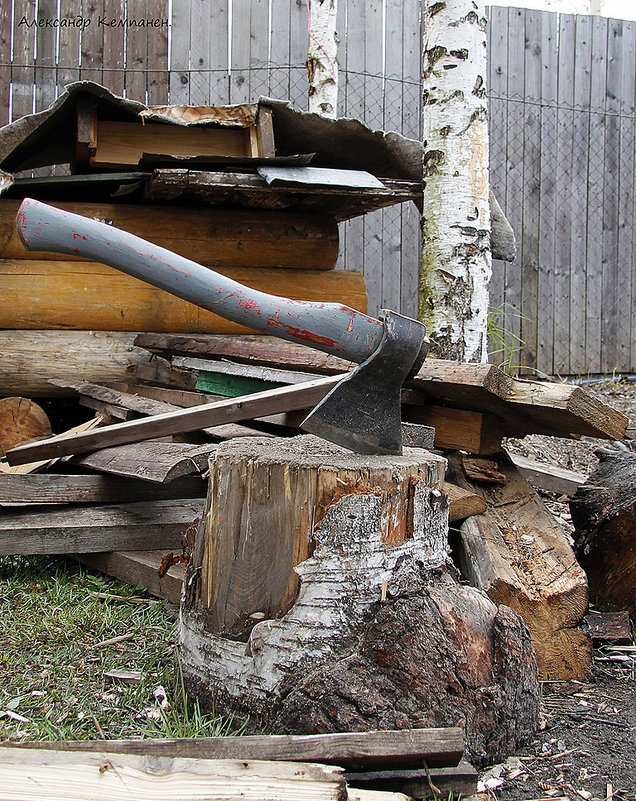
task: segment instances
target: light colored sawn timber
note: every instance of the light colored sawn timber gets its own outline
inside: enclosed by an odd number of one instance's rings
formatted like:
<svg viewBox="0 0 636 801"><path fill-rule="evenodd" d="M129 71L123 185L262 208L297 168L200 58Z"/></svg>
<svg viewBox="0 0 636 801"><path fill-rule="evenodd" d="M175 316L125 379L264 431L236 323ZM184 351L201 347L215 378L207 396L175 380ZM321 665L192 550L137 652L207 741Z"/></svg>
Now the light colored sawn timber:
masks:
<svg viewBox="0 0 636 801"><path fill-rule="evenodd" d="M338 252L338 230L335 221L323 215L261 210L256 211L225 208L190 208L175 206L56 202L51 205L70 212L105 222L204 265L212 267L270 267L316 269L328 269L334 267ZM70 261L66 254L30 251L23 246L16 229L16 215L20 201L1 199L0 204L0 259L55 260Z"/></svg>
<svg viewBox="0 0 636 801"><path fill-rule="evenodd" d="M248 333L249 329L112 268L97 262L85 262L0 259L0 280L2 284L3 302L0 308L0 327L18 329L57 329L117 331L138 331L218 333ZM218 271L242 284L276 296L321 302L337 302L364 312L366 308L366 289L361 273L337 270L291 270L271 268L228 267Z"/></svg>
<svg viewBox="0 0 636 801"><path fill-rule="evenodd" d="M43 801L120 801L188 801L203 798L210 801L340 801L345 787L340 768L315 764L255 761L243 762L228 760L202 760L165 757L160 761L140 756L0 748L0 801L23 799Z"/></svg>
<svg viewBox="0 0 636 801"><path fill-rule="evenodd" d="M100 384L109 381L124 381L133 375L127 371L141 361L148 359L147 351L134 346L135 333L104 331L0 330L0 395L24 394L30 397L64 395L73 395L73 391L50 385L48 379L57 378L75 381L79 378Z"/></svg>
<svg viewBox="0 0 636 801"><path fill-rule="evenodd" d="M587 609L588 596L586 576L576 559L564 532L547 510L538 496L506 456L500 455L497 459L498 469L506 479L504 484L489 484L468 481L454 456L450 461L450 472L453 481L483 495L490 506L485 513L468 518L461 526L461 545L460 558L463 571L470 583L486 592L493 601L509 606L523 618L530 632L541 679L583 680L588 676L591 665L591 641L580 625Z"/></svg>
<svg viewBox="0 0 636 801"><path fill-rule="evenodd" d="M574 471L565 469L554 465L541 463L517 454L508 454L523 477L536 489L541 489L566 495L573 495L581 484L585 482L585 476Z"/></svg>

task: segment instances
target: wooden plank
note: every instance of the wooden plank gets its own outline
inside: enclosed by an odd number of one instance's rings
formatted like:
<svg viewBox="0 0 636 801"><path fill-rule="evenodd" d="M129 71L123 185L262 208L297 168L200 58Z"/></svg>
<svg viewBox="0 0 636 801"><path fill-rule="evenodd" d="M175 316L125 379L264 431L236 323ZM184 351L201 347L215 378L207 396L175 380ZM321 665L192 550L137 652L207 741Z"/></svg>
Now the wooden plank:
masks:
<svg viewBox="0 0 636 801"><path fill-rule="evenodd" d="M29 504L104 503L117 503L144 500L205 497L205 483L199 476L187 476L165 484L161 484L109 475L72 475L48 473L44 474L16 475L0 473L0 505Z"/></svg>
<svg viewBox="0 0 636 801"><path fill-rule="evenodd" d="M271 22L271 27L269 31L269 46L272 57L270 63L268 96L275 98L288 98L290 94L290 54L290 20L291 8L288 0L271 0L270 6Z"/></svg>
<svg viewBox="0 0 636 801"><path fill-rule="evenodd" d="M585 475L553 465L540 463L517 454L509 454L510 458L526 481L534 488L567 495L573 495L581 484L585 483Z"/></svg>
<svg viewBox="0 0 636 801"><path fill-rule="evenodd" d="M119 551L101 552L74 555L81 563L131 585L143 587L147 592L156 597L166 599L172 603L179 605L185 573L185 566L181 563L171 566L163 576L159 576L158 571L166 554L166 550L151 550L149 551Z"/></svg>
<svg viewBox="0 0 636 801"><path fill-rule="evenodd" d="M83 434L19 446L8 452L7 458L10 465L20 464L43 458L88 452L104 447L143 441L148 438L170 435L226 422L236 422L266 415L306 408L315 405L338 382L339 376L322 378L296 386L284 387L255 394L236 401L231 399L134 421L130 421L105 427L97 437L89 432Z"/></svg>
<svg viewBox="0 0 636 801"><path fill-rule="evenodd" d="M212 267L254 267L318 269L328 270L334 266L338 251L338 233L336 223L327 216L290 212L229 209L206 209L99 203L54 202L54 206L89 218L101 220L197 262ZM15 220L20 201L3 199L0 203L0 257L6 259L21 259L77 261L81 259L58 253L27 250L17 234Z"/></svg>
<svg viewBox="0 0 636 801"><path fill-rule="evenodd" d="M118 391L127 392L141 397L160 401L178 407L187 407L205 404L209 402L210 398L204 393L170 388L149 386L145 384L130 382L125 383L119 382L109 382L109 387Z"/></svg>
<svg viewBox="0 0 636 801"><path fill-rule="evenodd" d="M604 182L605 160L605 118L604 114L607 70L606 64L608 19L595 15L592 20L592 60L591 64L589 154L587 201L587 243L586 346L589 371L597 374L602 372L602 364L601 355L603 279L603 192L599 191Z"/></svg>
<svg viewBox="0 0 636 801"><path fill-rule="evenodd" d="M194 445L187 443L159 441L145 441L138 443L104 448L82 457L72 457L69 461L73 464L107 473L141 479L151 482L166 483L182 477L205 472L208 467L208 461L217 449L215 445Z"/></svg>
<svg viewBox="0 0 636 801"><path fill-rule="evenodd" d="M521 364L532 367L536 364L537 356L538 322L539 216L539 196L541 155L540 151L541 101L541 85L543 66L541 43L542 12L528 9L525 14L524 112L523 131L523 173L522 206L523 224L519 244L521 255L521 308L523 312L520 322L521 352L517 357Z"/></svg>
<svg viewBox="0 0 636 801"><path fill-rule="evenodd" d="M285 384L296 384L312 380L317 375L307 372L297 372L289 370L281 370L270 367L246 365L226 361L201 359L197 358L174 356L171 363L176 367L197 371L211 372L226 375L232 375Z"/></svg>
<svg viewBox="0 0 636 801"><path fill-rule="evenodd" d="M601 326L601 371L610 374L623 368L618 359L619 330L623 323L623 298L618 296L618 288L620 284L618 256L619 235L618 224L620 145L620 113L622 43L623 20L608 20L605 105L605 155L603 165L604 182L603 186L602 291Z"/></svg>
<svg viewBox="0 0 636 801"><path fill-rule="evenodd" d="M197 104L203 101L208 92L210 105L224 105L230 103L230 86L228 40L229 18L229 3L214 3L211 9L204 3L197 3L204 10L205 18L201 21L204 31L193 32L191 39L191 44L200 41L201 37L208 39L208 53L201 52L198 59L193 59L199 68L208 67L212 72L195 77ZM199 86L202 80L207 86Z"/></svg>
<svg viewBox="0 0 636 801"><path fill-rule="evenodd" d="M617 297L619 306L620 322L618 328L617 351L617 361L621 370L632 371L636 361L636 345L634 341L635 328L633 324L636 317L634 310L634 302L630 304L632 312L630 320L625 319L624 298L633 298L633 293L636 289L634 278L635 243L634 220L636 216L636 203L634 197L636 190L634 171L635 163L633 155L636 151L636 66L635 62L636 44L636 24L632 21L623 21L623 34L621 67L622 73L620 106L621 116L619 120L620 132L618 217L618 254Z"/></svg>
<svg viewBox="0 0 636 801"><path fill-rule="evenodd" d="M268 92L269 32L269 0L250 0L250 13L249 64L250 68L249 75L249 97L251 102L255 102L260 96L267 96ZM275 57L280 57L277 52Z"/></svg>
<svg viewBox="0 0 636 801"><path fill-rule="evenodd" d="M119 96L124 96L126 72L126 46L125 39L127 34L124 27L117 26L111 27L110 25L103 28L103 43L104 51L107 55L106 68L103 72L102 79L103 85ZM108 20L116 19L117 20L126 18L126 0L108 0L106 11ZM132 7L128 15L132 17ZM154 29L151 34L151 37L155 35Z"/></svg>
<svg viewBox="0 0 636 801"><path fill-rule="evenodd" d="M73 381L62 379L51 379L49 383L58 387L72 390L77 393L102 402L116 405L144 415L158 414L169 411L174 411L176 407L168 403L146 398L141 398L132 394L116 390L86 381Z"/></svg>
<svg viewBox="0 0 636 801"><path fill-rule="evenodd" d="M542 36L541 45L543 61L542 84L541 133L540 206L540 220L538 295L538 344L536 368L547 374L552 374L554 370L554 272L555 218L558 199L556 193L556 154L557 114L555 107L558 89L557 44L557 14L543 14L542 19Z"/></svg>
<svg viewBox="0 0 636 801"><path fill-rule="evenodd" d="M6 512L0 519L0 555L66 554L101 551L106 547L116 550L139 550L157 548L180 548L182 534L202 512L203 505L200 499L175 499L112 505L72 507L41 512L12 513Z"/></svg>
<svg viewBox="0 0 636 801"><path fill-rule="evenodd" d="M168 24L163 24L163 22L169 23L169 3L165 0L146 0L146 9L147 17L152 20L161 20L161 26L147 29L147 64L148 72L146 76L147 98L148 105L163 105L168 103Z"/></svg>
<svg viewBox="0 0 636 801"><path fill-rule="evenodd" d="M126 31L126 68L124 76L126 97L146 104L148 55L148 49L150 34L147 29L136 26L131 26ZM145 19L147 15L147 0L126 0L128 19ZM153 29L152 34L156 33Z"/></svg>
<svg viewBox="0 0 636 801"><path fill-rule="evenodd" d="M362 773L345 773L346 782L356 788L365 788L388 792L399 792L413 798L439 798L440 794L432 788L436 788L444 797L467 797L477 792L478 772L468 761L462 760L458 766L450 768L438 768L434 769L370 771Z"/></svg>
<svg viewBox="0 0 636 801"><path fill-rule="evenodd" d="M178 105L188 105L190 101L191 76L190 69L190 23L192 11L192 7L196 0L183 0L172 5L171 26L170 60L171 66L169 81L169 99L171 104Z"/></svg>
<svg viewBox="0 0 636 801"><path fill-rule="evenodd" d="M96 24L98 17L106 15L106 0L81 0L81 14L83 20L91 20L91 24L86 25L81 32L81 56L79 80L86 80L101 84L103 80L104 54L104 37L105 27Z"/></svg>
<svg viewBox="0 0 636 801"><path fill-rule="evenodd" d="M0 127L10 123L11 75L11 47L12 25L12 8L10 4L5 3L0 5Z"/></svg>
<svg viewBox="0 0 636 801"><path fill-rule="evenodd" d="M11 97L12 119L14 121L26 115L33 113L34 107L34 53L36 34L36 27L16 24L23 16L32 21L36 18L36 0L16 0L13 5L13 55L11 71Z"/></svg>
<svg viewBox="0 0 636 801"><path fill-rule="evenodd" d="M41 111L49 107L55 99L56 91L56 28L46 26L46 21L57 19L57 0L38 0L38 20L43 20L45 24L37 29L36 37L37 55L35 74L35 111Z"/></svg>
<svg viewBox="0 0 636 801"><path fill-rule="evenodd" d="M135 333L84 331L23 331L5 330L0 332L0 351L3 355L0 367L0 395L14 395L22 392L30 397L64 395L72 395L70 391L52 386L49 381L53 376L74 381L80 375L96 383L124 380L141 360L148 358L148 354L133 345ZM64 359L59 358L63 352Z"/></svg>
<svg viewBox="0 0 636 801"><path fill-rule="evenodd" d="M210 801L220 801L245 795L270 801L291 801L300 797L309 801L336 801L347 793L340 769L306 763L296 764L258 761L253 763L221 760L165 759L160 771L143 757L82 753L67 753L50 750L33 751L1 748L0 774L2 781L1 799L33 797L36 792L41 799L79 801L88 797L98 801L111 801L125 789L124 797L138 799L154 797L159 794L164 801L191 801L204 797Z"/></svg>
<svg viewBox="0 0 636 801"><path fill-rule="evenodd" d="M630 615L628 611L615 612L607 612L603 613L592 610L585 617L585 622L590 628L593 644L597 647L601 645L616 644L623 643L629 645L633 644L633 637L630 619Z"/></svg>
<svg viewBox="0 0 636 801"><path fill-rule="evenodd" d="M352 769L421 766L423 759L432 768L458 765L464 750L463 731L457 727L304 735L253 735L229 737L204 737L171 739L25 742L6 745L18 749L49 749L63 752L66 757L72 752L83 752L136 755L158 758L162 757L199 759L276 760L295 762L318 762Z"/></svg>
<svg viewBox="0 0 636 801"><path fill-rule="evenodd" d="M81 27L71 26L59 28L59 60L57 64L57 73L56 80L58 91L62 92L66 85L78 80L81 60L80 56L81 48L80 44L81 34ZM64 6L65 16L75 20L81 13L81 0L67 0ZM111 55L113 66L122 66L118 59L118 54L123 52L123 46L119 48L111 41L109 41L109 51ZM123 44L123 30L121 34Z"/></svg>
<svg viewBox="0 0 636 801"><path fill-rule="evenodd" d="M569 354L570 372L577 375L588 372L588 355L586 346L587 248L588 204L581 199L587 199L588 185L588 154L590 134L590 87L592 44L592 16L580 15L575 18L576 32L574 55L574 88L573 99L575 110L572 121L572 158L571 173L572 187L571 196L576 205L576 212L572 214L570 222L571 237L570 256L570 335Z"/></svg>
<svg viewBox="0 0 636 801"><path fill-rule="evenodd" d="M217 333L248 333L249 329L227 320L175 296L99 263L25 260L3 260L0 265L4 304L0 309L0 327L14 329L58 328L100 331L183 331ZM366 296L363 277L358 273L315 270L292 270L269 268L223 268L222 273L241 283L271 294L301 300L342 303L362 311L366 311Z"/></svg>
<svg viewBox="0 0 636 801"><path fill-rule="evenodd" d="M309 26L307 2L299 3L289 3L289 62L291 66L290 73L288 98L294 107L304 110L308 110L308 85L306 69L306 63L308 48L308 32Z"/></svg>

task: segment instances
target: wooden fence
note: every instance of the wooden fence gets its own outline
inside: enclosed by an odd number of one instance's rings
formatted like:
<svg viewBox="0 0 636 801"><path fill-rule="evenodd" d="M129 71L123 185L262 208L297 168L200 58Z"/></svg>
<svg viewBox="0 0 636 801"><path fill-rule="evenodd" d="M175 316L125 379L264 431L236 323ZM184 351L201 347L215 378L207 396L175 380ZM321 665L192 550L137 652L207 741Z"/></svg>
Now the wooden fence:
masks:
<svg viewBox="0 0 636 801"><path fill-rule="evenodd" d="M507 332L515 361L548 373L578 374L636 370L636 344L634 184L636 61L635 23L601 18L492 7L490 31L491 159L493 187L517 234L519 254L514 264L495 263L492 291L493 322ZM166 26L169 0L15 0L0 4L0 113L5 122L48 106L67 83L79 79L96 80L120 94L149 103L240 103L268 94L306 108L307 86L304 64L308 38L307 0L173 0L170 35ZM339 0L340 114L361 118L372 126L421 138L420 50L421 46L420 0ZM420 237L418 212L411 204L374 213L342 225L340 266L364 271L371 312L383 306L416 315Z"/></svg>

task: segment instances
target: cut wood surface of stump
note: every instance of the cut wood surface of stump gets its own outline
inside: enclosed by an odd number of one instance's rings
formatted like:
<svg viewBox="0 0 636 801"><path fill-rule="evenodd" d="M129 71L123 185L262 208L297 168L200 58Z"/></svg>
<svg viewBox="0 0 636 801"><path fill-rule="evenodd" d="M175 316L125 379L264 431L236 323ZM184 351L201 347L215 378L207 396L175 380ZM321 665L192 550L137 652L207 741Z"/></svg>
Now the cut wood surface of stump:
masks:
<svg viewBox="0 0 636 801"><path fill-rule="evenodd" d="M535 660L526 626L514 613L491 602L482 592L459 584L448 560L448 498L441 490L446 461L424 450L406 448L403 456L361 456L311 436L302 436L289 439L246 438L221 444L210 462L210 482L207 507L185 583L179 628L179 649L187 690L205 707L250 714L251 725L271 733L317 733L460 725L465 731L468 757L482 762L503 757L532 735L537 725L538 689Z"/></svg>

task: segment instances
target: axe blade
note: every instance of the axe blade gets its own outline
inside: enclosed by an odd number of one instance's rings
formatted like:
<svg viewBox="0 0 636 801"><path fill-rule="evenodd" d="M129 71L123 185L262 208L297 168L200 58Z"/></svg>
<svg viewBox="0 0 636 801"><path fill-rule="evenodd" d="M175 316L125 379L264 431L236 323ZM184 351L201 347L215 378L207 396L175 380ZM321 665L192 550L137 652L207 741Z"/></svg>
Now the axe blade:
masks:
<svg viewBox="0 0 636 801"><path fill-rule="evenodd" d="M362 454L402 454L401 403L400 394L404 381L418 370L425 358L427 349L426 330L422 323L388 310L382 310L379 316L384 324L384 334L379 346L369 357L338 383L304 420L301 426L306 431Z"/></svg>

